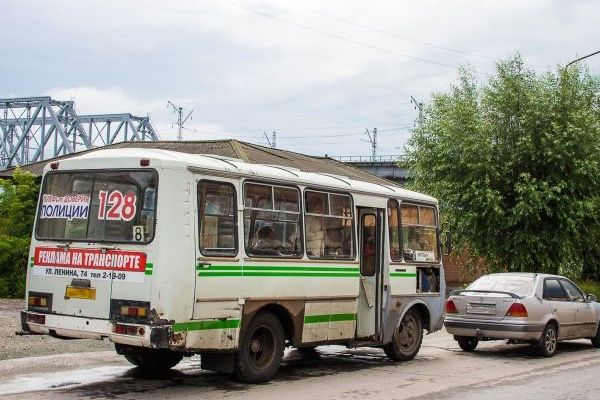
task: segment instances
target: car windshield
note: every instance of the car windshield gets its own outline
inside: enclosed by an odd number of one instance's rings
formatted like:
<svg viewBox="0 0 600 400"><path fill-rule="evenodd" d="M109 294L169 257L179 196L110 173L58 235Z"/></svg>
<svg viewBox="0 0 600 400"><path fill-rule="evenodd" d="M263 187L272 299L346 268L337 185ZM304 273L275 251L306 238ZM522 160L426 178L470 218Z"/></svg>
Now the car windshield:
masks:
<svg viewBox="0 0 600 400"><path fill-rule="evenodd" d="M154 235L154 228L158 174L148 170L141 171L81 172L55 172L46 175L40 200L36 230L37 239L100 242L134 242L147 243L151 241Z"/></svg>
<svg viewBox="0 0 600 400"><path fill-rule="evenodd" d="M467 287L464 291L472 290L483 291L487 290L494 291L506 292L515 294L519 296L525 296L530 294L533 290L534 280L533 276L522 276L500 275L487 275L481 277Z"/></svg>

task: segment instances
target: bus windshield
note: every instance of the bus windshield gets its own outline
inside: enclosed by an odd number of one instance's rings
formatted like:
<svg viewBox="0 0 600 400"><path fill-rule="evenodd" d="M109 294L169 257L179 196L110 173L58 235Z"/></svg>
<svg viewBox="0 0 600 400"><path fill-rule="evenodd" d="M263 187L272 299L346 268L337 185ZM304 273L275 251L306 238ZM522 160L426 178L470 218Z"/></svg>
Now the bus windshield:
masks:
<svg viewBox="0 0 600 400"><path fill-rule="evenodd" d="M36 239L56 240L127 243L131 242L148 243L154 238L154 231L158 174L154 171L146 170L142 171L78 172L53 172L46 175L42 188L36 226Z"/></svg>

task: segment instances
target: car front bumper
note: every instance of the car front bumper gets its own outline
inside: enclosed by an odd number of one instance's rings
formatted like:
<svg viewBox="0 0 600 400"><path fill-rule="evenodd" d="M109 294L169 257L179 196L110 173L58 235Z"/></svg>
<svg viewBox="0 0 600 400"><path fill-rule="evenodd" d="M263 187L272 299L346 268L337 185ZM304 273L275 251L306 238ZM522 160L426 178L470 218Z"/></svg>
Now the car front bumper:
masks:
<svg viewBox="0 0 600 400"><path fill-rule="evenodd" d="M512 339L528 341L534 341L539 339L544 329L544 325L514 322L476 320L469 320L458 318L450 318L446 317L444 321L444 326L449 333L458 336L462 336L492 339Z"/></svg>

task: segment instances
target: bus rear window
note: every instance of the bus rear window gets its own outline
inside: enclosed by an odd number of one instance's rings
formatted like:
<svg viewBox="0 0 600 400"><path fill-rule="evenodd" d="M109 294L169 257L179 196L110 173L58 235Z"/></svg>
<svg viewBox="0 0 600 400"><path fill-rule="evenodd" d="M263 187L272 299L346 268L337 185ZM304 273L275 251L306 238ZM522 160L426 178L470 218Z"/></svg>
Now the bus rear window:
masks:
<svg viewBox="0 0 600 400"><path fill-rule="evenodd" d="M156 171L143 171L77 172L59 172L47 174L43 182L36 227L36 239L126 243L130 242L149 243L154 236L156 200L158 176Z"/></svg>

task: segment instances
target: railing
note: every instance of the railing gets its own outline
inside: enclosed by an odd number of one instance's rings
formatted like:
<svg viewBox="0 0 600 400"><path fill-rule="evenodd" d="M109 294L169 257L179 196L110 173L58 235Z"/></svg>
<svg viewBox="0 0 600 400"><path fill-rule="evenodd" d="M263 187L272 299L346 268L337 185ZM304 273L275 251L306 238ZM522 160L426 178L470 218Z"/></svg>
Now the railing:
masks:
<svg viewBox="0 0 600 400"><path fill-rule="evenodd" d="M331 158L341 162L350 163L358 163L377 162L381 163L388 162L386 163L392 162L396 162L404 158L404 155L378 155L374 157L372 156L362 156L347 155L343 156L328 156Z"/></svg>

